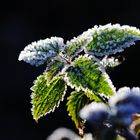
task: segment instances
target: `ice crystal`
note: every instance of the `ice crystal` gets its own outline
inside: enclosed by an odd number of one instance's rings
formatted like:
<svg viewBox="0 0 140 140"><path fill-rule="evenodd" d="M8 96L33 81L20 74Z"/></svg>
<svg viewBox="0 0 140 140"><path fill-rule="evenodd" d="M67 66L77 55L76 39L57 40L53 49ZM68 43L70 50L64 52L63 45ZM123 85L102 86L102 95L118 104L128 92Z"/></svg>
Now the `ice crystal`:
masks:
<svg viewBox="0 0 140 140"><path fill-rule="evenodd" d="M135 41L140 40L140 30L134 27L123 25L125 26L121 26L118 24L110 25L112 24L106 24L108 25L101 26L101 24L98 28L98 26L94 26L94 28L90 29L82 34L82 36L86 38L87 37L91 37L91 35L93 39L92 40L89 44L89 45L86 46L85 51L87 53L94 54L92 55L99 56L103 56L108 55L115 54L118 52L122 52L125 48L129 47L134 44L135 44Z"/></svg>
<svg viewBox="0 0 140 140"><path fill-rule="evenodd" d="M88 121L92 123L92 124L99 123L100 123L104 120L105 120L108 115L109 109L104 103L98 103L94 102L86 106L81 110L80 115L82 119L83 117L83 119Z"/></svg>
<svg viewBox="0 0 140 140"><path fill-rule="evenodd" d="M49 40L47 37L47 39L36 41L38 42L34 42L25 47L23 51L22 50L19 56L19 61L23 60L24 61L32 65L38 66L46 62L46 63L48 62L49 63L52 59L52 58L56 57L59 52L64 46L63 39L59 37L51 37Z"/></svg>
<svg viewBox="0 0 140 140"><path fill-rule="evenodd" d="M119 65L120 64L119 60L113 57L108 58L106 55L101 61L100 63L105 67L114 67Z"/></svg>
<svg viewBox="0 0 140 140"><path fill-rule="evenodd" d="M96 103L94 102L86 106L81 110L80 114L81 118L85 119L86 120L95 125L96 122L101 123L103 119L104 120L109 120L110 123L117 126L124 126L128 127L131 123L133 120L133 115L137 113L140 113L140 89L137 87L135 87L131 89L127 87L123 87L118 90L118 92L109 99L109 107L102 103ZM110 111L109 109L110 107Z"/></svg>

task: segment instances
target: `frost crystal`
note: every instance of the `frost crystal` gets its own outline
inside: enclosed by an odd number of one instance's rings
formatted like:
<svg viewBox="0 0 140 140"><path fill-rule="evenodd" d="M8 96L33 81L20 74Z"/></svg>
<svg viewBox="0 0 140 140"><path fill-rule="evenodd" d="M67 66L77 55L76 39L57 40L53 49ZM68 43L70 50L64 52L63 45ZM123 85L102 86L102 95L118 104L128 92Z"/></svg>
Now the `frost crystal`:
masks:
<svg viewBox="0 0 140 140"><path fill-rule="evenodd" d="M81 139L76 133L69 129L65 128L58 128L54 131L53 132L49 137L48 136L46 140L60 140L64 139L73 140L81 140ZM86 133L82 139L83 140L95 140L92 138L92 134L90 133Z"/></svg>
<svg viewBox="0 0 140 140"><path fill-rule="evenodd" d="M108 58L106 55L101 61L100 63L106 68L107 67L114 67L119 65L120 63L118 59L116 59L113 57Z"/></svg>
<svg viewBox="0 0 140 140"><path fill-rule="evenodd" d="M110 124L118 126L125 126L127 127L132 123L133 119L133 115L137 113L140 113L140 89L137 87L135 87L131 89L127 87L123 87L118 90L118 92L109 99L109 107L102 103L96 103L94 102L86 106L81 110L80 114L81 118L86 120L94 125L97 123L101 123L106 121L110 122Z"/></svg>
<svg viewBox="0 0 140 140"><path fill-rule="evenodd" d="M132 121L132 115L136 113L140 113L140 89L137 87L135 87L131 89L127 87L123 87L118 90L117 94L111 97L109 101L109 104L111 108L112 118L113 123L126 126L129 126Z"/></svg>
<svg viewBox="0 0 140 140"><path fill-rule="evenodd" d="M56 57L59 52L64 46L63 39L59 37L51 37L50 39L40 40L36 42L34 42L25 47L26 48L22 51L21 52L19 56L19 61L23 60L24 61L32 65L38 66L46 62L46 63L50 63L48 62L52 61L52 58Z"/></svg>
<svg viewBox="0 0 140 140"><path fill-rule="evenodd" d="M99 27L97 26L93 27L95 28L90 29L82 34L83 38L90 37L92 36L93 39L92 40L89 44L89 45L86 46L85 51L87 53L93 53L93 55L98 56L103 56L108 55L115 54L118 52L122 52L125 48L129 47L135 43L135 41L140 40L140 30L134 27L123 25L125 26L121 26L118 24L110 25L112 24L108 24L103 26L100 25Z"/></svg>
<svg viewBox="0 0 140 140"><path fill-rule="evenodd" d="M122 126L128 128L133 121L133 117L131 117L137 113L140 113L140 89L135 87L131 89L127 87L120 88L117 93L115 88L112 83L108 75L105 70L109 67L115 67L121 63L113 57L108 56L121 52L126 48L131 46L131 45L135 44L135 41L140 40L140 30L134 27L124 25L123 27L118 24L110 25L112 24L108 24L103 26L95 26L77 37L72 39L64 44L63 39L59 37L53 37L42 40L37 41L30 44L24 48L21 52L18 58L20 62L22 60L32 65L38 66L42 64L46 64L46 71L35 80L34 85L31 89L33 91L31 96L32 110L31 108L33 117L36 121L42 116L54 111L56 107L58 107L60 103L64 98L67 89L67 85L74 89L74 90L68 99L68 103L67 104L69 113L76 125L79 131L79 134L83 135L84 121L82 119L86 120L99 128L101 128L97 126L105 126L104 128L110 127L110 132L114 131L114 128L119 130ZM94 102L86 106L85 105L90 101L94 101ZM83 137L83 140L89 139L87 137ZM80 109L80 114L81 118L79 118L79 113ZM96 103L98 102L105 102L103 103ZM108 105L104 104L108 102ZM48 137L54 139L54 137ZM82 110L81 109L84 106L85 106Z"/></svg>
<svg viewBox="0 0 140 140"><path fill-rule="evenodd" d="M90 92L90 91L94 93L100 94L104 94L106 96L110 96L115 93L115 89L112 83L107 74L94 59L93 57L86 54L81 56L80 56L76 59L75 60L71 66L67 69L65 77L65 80L70 87L71 85L71 88L75 88L78 91L82 90L82 91L86 92L88 88L88 90L89 94ZM101 86L96 86L99 85Z"/></svg>
<svg viewBox="0 0 140 140"><path fill-rule="evenodd" d="M96 123L100 123L107 118L109 110L109 108L103 103L98 103L94 102L86 106L81 110L80 114L81 118L86 120L90 122L95 124Z"/></svg>
<svg viewBox="0 0 140 140"><path fill-rule="evenodd" d="M66 54L70 57L72 58L76 56L76 55L82 51L83 51L84 47L88 45L92 40L92 38L91 37L87 37L85 38L82 36L78 36L77 38L75 37L69 41L67 41L65 49Z"/></svg>
<svg viewBox="0 0 140 140"><path fill-rule="evenodd" d="M139 103L140 99L140 89L137 87L135 87L131 89L128 87L122 87L124 88L120 88L117 92L117 94L116 94L110 98L109 103L110 106L121 105L119 104L129 103L138 104L136 105L140 107L140 101Z"/></svg>

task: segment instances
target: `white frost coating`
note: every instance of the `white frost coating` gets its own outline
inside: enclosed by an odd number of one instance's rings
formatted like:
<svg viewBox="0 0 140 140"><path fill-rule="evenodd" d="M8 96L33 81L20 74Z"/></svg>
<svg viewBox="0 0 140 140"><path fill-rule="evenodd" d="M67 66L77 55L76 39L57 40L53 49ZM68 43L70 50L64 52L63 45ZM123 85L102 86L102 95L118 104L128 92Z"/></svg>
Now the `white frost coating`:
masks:
<svg viewBox="0 0 140 140"><path fill-rule="evenodd" d="M91 120L89 119L93 120L91 121L96 120L102 117L103 113L108 114L109 110L108 106L105 104L103 103L99 103L93 102L83 108L80 112L80 115L82 119L87 120Z"/></svg>
<svg viewBox="0 0 140 140"><path fill-rule="evenodd" d="M134 45L136 40L140 40L140 36L139 38L137 37L135 37L133 38L122 45L118 45L115 43L114 43L112 48L112 44L111 46L108 45L104 46L100 46L100 48L109 49L111 50L102 50L94 48L93 49L92 51L94 52L94 55L98 56L102 56L106 55L115 54L118 52L121 52L125 50L123 49L130 47L132 45ZM115 50L114 48L115 46L116 48ZM98 42L97 42L98 44L100 43Z"/></svg>
<svg viewBox="0 0 140 140"><path fill-rule="evenodd" d="M119 60L113 57L108 58L106 55L101 61L100 63L105 67L114 67L119 65L120 64Z"/></svg>
<svg viewBox="0 0 140 140"><path fill-rule="evenodd" d="M34 42L25 47L23 51L21 51L21 52L18 59L20 61L22 60L32 65L38 66L46 62L47 62L47 60L56 56L57 56L57 54L60 50L61 49L64 47L63 39L59 37L51 37L49 40L49 38L42 40L40 40L36 42Z"/></svg>
<svg viewBox="0 0 140 140"><path fill-rule="evenodd" d="M77 134L70 130L70 129L63 128L59 128L55 130L46 140L62 140L62 138L67 138L71 140L80 140L80 139Z"/></svg>
<svg viewBox="0 0 140 140"><path fill-rule="evenodd" d="M84 36L80 35L77 37L75 37L69 41L66 42L66 47L65 45L66 49L65 47L67 54L67 55L71 55L68 57L71 57L71 59L76 56L82 51L83 51L84 48L92 41L92 37L87 37L85 38ZM71 53L73 54L69 54L67 51L67 49L70 47L74 47L72 48L77 49L73 52Z"/></svg>
<svg viewBox="0 0 140 140"><path fill-rule="evenodd" d="M105 71L104 66L100 63L99 59L93 56L93 55L86 54L84 55L80 55L77 59L76 58L72 64L73 66L77 60L78 59L82 58L88 60L94 59L92 60L97 62L99 66L99 70L103 73L103 75L111 88L114 94L115 92L116 94L116 89L112 83L112 82L109 77L107 73ZM85 92L88 90L81 85L79 86L75 85L77 84L72 84L70 78L68 76L68 72L66 72L65 75L64 80L66 81L67 85L71 87L73 89L74 87L76 91L80 91L81 90ZM90 89L89 92L92 92ZM103 93L98 93L101 94ZM107 96L109 96L108 94Z"/></svg>
<svg viewBox="0 0 140 140"><path fill-rule="evenodd" d="M49 111L41 115L37 118L33 118L36 120L37 120L42 117L45 116L50 113L55 111L56 108L58 108L61 102L62 101L63 101L66 94L67 89L67 85L65 83L64 87L65 85L65 89L61 98L53 108ZM34 107L33 100L33 99L36 95L33 91L30 96L32 100L31 101L30 103L32 104L31 112L33 116ZM52 82L58 78L59 77L54 77L54 78ZM31 87L31 90L34 91L33 88L35 86ZM37 77L37 81L39 78L40 77ZM33 83L35 83L36 79L35 81ZM46 82L46 84L47 84L47 83ZM34 85L35 85L36 84L34 84Z"/></svg>
<svg viewBox="0 0 140 140"><path fill-rule="evenodd" d="M66 81L67 85L71 87L73 90L75 88L76 91L81 91L79 90L86 91L87 90L85 87L84 89L82 85L78 86L75 84L73 84L69 81L71 81L69 77L68 76L68 72L65 72L65 75L64 80ZM77 59L83 58L87 59L91 59L92 56L90 56L87 54L83 55L79 55L79 57L72 62L71 65L72 66L74 66L76 61L77 61Z"/></svg>
<svg viewBox="0 0 140 140"><path fill-rule="evenodd" d="M89 30L84 32L81 36L83 36L83 38L92 37L93 37L92 41L94 42L94 38L95 40L96 47L92 47L88 50L88 48L83 49L93 53L97 56L102 56L106 55L115 54L118 52L122 52L125 48L129 47L134 44L135 41L140 40L140 30L134 27L123 25L125 26L120 26L120 24L116 24L112 25L110 24L106 24L108 25L100 26L94 26L94 28L90 29ZM109 34L112 30L116 30L114 34ZM122 37L117 36L118 33L116 32L118 32L124 36L120 36ZM106 35L102 35L103 31ZM104 45L103 43L104 41Z"/></svg>
<svg viewBox="0 0 140 140"><path fill-rule="evenodd" d="M110 123L111 124L119 126L124 126L129 127L133 120L133 115L137 113L140 113L140 88L136 87L134 87L131 89L127 87L123 87L118 90L118 92L109 99L109 107L105 105L107 104L101 103L96 103L94 102L86 106L81 110L80 114L81 118L85 119L86 120L96 126L98 122L107 121L107 119Z"/></svg>
<svg viewBox="0 0 140 140"><path fill-rule="evenodd" d="M140 89L138 87L134 87L131 89L128 87L122 87L124 88L120 88L116 94L117 95L112 96L109 100L109 105L111 108L111 114L110 112L112 118L112 122L116 124L125 126L129 126L133 120L133 114L140 113Z"/></svg>
<svg viewBox="0 0 140 140"><path fill-rule="evenodd" d="M83 138L81 139L76 133L69 129L65 128L60 128L56 129L49 137L48 136L46 140L63 140L61 139L66 138L70 140L93 140L92 136L93 135L89 133L85 134Z"/></svg>
<svg viewBox="0 0 140 140"><path fill-rule="evenodd" d="M131 89L128 87L122 87L124 88L120 88L117 92L117 94L111 97L109 101L109 105L113 107L119 102L122 102L122 104L124 100L126 103L130 103L137 104L137 106L140 105L139 100L140 102L140 88L138 87L134 87Z"/></svg>
<svg viewBox="0 0 140 140"><path fill-rule="evenodd" d="M118 101L123 100L131 93L131 91L129 87L122 87L124 88L120 88L117 92L116 95L112 96L109 101L109 105L113 107L115 106Z"/></svg>
<svg viewBox="0 0 140 140"><path fill-rule="evenodd" d="M98 63L99 67L99 69L103 74L104 75L106 80L111 88L114 94L116 93L116 89L113 84L109 76L106 72L104 67L100 62L100 60L93 55L91 55L90 58L91 58ZM101 92L100 94L102 94ZM109 95L108 94L108 96L109 96Z"/></svg>

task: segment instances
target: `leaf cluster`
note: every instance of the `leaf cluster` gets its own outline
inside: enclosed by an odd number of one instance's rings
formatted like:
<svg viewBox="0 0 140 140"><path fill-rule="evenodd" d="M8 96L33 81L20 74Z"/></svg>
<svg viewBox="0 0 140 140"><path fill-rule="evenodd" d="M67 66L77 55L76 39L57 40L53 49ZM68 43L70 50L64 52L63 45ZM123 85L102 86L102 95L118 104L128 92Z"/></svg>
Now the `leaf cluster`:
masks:
<svg viewBox="0 0 140 140"><path fill-rule="evenodd" d="M111 59L111 62L109 57L117 53L122 52L125 48L129 47L135 43L135 41L140 40L140 32L137 28L124 25L123 27L118 24L110 25L112 24L108 24L103 26L95 26L87 31L69 41L67 41L65 45L62 38L58 37L53 37L38 41L26 46L24 50L20 52L19 58L20 62L22 60L32 65L39 66L43 64L46 65L46 70L35 80L32 89L31 99L32 107L32 112L33 118L37 121L40 117L52 112L55 108L59 106L61 100L63 100L68 86L70 86L73 90L68 98L67 107L68 112L75 124L79 131L83 130L84 126L84 121L79 116L79 111L87 104L92 101L99 102L105 102L108 98L116 93L116 91L109 76L106 72L106 67L114 67L117 62L115 58ZM82 52L82 56L78 54Z"/></svg>

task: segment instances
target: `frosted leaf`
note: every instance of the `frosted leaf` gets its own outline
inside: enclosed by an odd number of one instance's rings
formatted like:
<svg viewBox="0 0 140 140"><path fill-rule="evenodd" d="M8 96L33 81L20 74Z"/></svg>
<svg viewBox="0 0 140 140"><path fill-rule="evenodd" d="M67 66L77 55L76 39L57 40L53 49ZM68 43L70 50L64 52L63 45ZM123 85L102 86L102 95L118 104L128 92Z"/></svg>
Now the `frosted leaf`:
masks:
<svg viewBox="0 0 140 140"><path fill-rule="evenodd" d="M54 131L53 132L50 136L48 136L46 140L60 140L64 139L73 140L81 140L81 136L80 138L76 133L69 129L65 128L58 128ZM94 140L91 133L86 133L82 139L83 140Z"/></svg>
<svg viewBox="0 0 140 140"><path fill-rule="evenodd" d="M64 67L64 62L62 62L58 60L53 60L55 61L52 61L46 69L44 73L44 74L46 78L47 84L49 85L58 74L59 76L61 72Z"/></svg>
<svg viewBox="0 0 140 140"><path fill-rule="evenodd" d="M138 87L134 87L131 89L128 87L122 87L124 88L120 88L117 92L117 94L116 94L110 98L109 103L109 105L113 107L114 106L122 104L126 104L130 103L136 105L138 107L140 107L140 89Z"/></svg>
<svg viewBox="0 0 140 140"><path fill-rule="evenodd" d="M88 37L87 38L92 36L92 40L85 48L85 52L91 54L95 55L96 56L102 56L115 54L118 52L122 52L125 48L129 47L134 44L135 44L135 41L140 40L140 30L134 27L128 26L127 25L121 26L119 24L115 24L111 25L112 24L108 24L103 26L100 25L99 27L97 26L93 27L95 28L90 29L82 34L83 38L86 37L84 38Z"/></svg>
<svg viewBox="0 0 140 140"><path fill-rule="evenodd" d="M140 90L138 87L134 87L131 89L127 87L123 87L118 90L117 93L112 96L111 97L109 100L109 108L106 104L102 103L98 103L94 102L86 106L81 110L80 114L81 118L85 119L96 127L97 123L109 122L110 125L118 126L129 127L133 120L133 115L136 114L140 113Z"/></svg>
<svg viewBox="0 0 140 140"><path fill-rule="evenodd" d="M84 125L84 123L82 119L80 118L79 113L82 108L87 104L89 103L89 100L86 96L83 91L78 91L80 92L74 91L73 91L68 98L67 107L67 112L68 110L70 117L71 115L72 120L74 121L77 128L82 130Z"/></svg>
<svg viewBox="0 0 140 140"><path fill-rule="evenodd" d="M131 89L127 87L122 87L124 88L120 88L116 94L117 95L112 96L109 101L109 104L111 108L111 121L116 124L118 125L125 126L129 126L133 120L133 115L137 113L140 113L140 89L137 87L135 87Z"/></svg>
<svg viewBox="0 0 140 140"><path fill-rule="evenodd" d="M137 113L139 110L137 107L132 104L124 104L120 105L115 107L117 108L112 108L111 112L112 114L112 121L113 123L125 126L129 126L133 119L133 114Z"/></svg>
<svg viewBox="0 0 140 140"><path fill-rule="evenodd" d="M82 36L78 36L77 38L75 37L69 41L67 41L65 51L68 56L69 58L70 56L70 60L71 59L77 55L79 54L77 53L81 53L79 52L83 51L84 47L88 45L88 43L90 43L92 39L91 37L86 37L86 38Z"/></svg>
<svg viewBox="0 0 140 140"><path fill-rule="evenodd" d="M63 39L59 37L51 37L49 40L49 38L42 40L40 40L36 42L34 42L25 47L23 51L22 50L19 56L19 59L17 60L21 61L22 60L32 65L38 66L45 63L50 63L50 60L51 62L53 58L57 56L59 52L64 46Z"/></svg>
<svg viewBox="0 0 140 140"><path fill-rule="evenodd" d="M75 60L71 66L66 70L65 80L69 86L76 89L77 91L81 90L85 92L89 91L88 92L88 97L91 98L93 98L89 96L91 95L91 96L95 94L98 95L103 94L104 96L108 96L108 97L114 94L115 93L115 89L111 82L111 81L108 76L105 72L96 61L91 57L93 56L83 55L85 56L80 56L76 59ZM97 100L99 101L98 97ZM89 94L92 93L94 94ZM94 98L95 100L95 95ZM92 92L89 92L90 91Z"/></svg>
<svg viewBox="0 0 140 140"><path fill-rule="evenodd" d="M41 75L35 80L34 85L31 89L33 92L31 96L32 109L31 108L33 117L36 121L42 116L44 116L49 113L54 111L55 108L59 106L61 100L62 101L64 98L64 96L66 92L66 86L64 81L61 76L57 76L50 84L51 85L47 85L47 82L44 74L42 75Z"/></svg>
<svg viewBox="0 0 140 140"><path fill-rule="evenodd" d="M71 140L80 140L80 138L76 133L69 129L65 128L58 128L54 131L53 132L50 136L48 136L46 140L62 140L64 138Z"/></svg>
<svg viewBox="0 0 140 140"><path fill-rule="evenodd" d="M109 110L108 106L103 103L98 103L94 102L86 106L81 110L80 114L81 118L82 118L88 121L93 124L98 123L102 123L106 118L107 120L108 113L109 115Z"/></svg>

